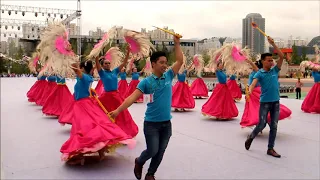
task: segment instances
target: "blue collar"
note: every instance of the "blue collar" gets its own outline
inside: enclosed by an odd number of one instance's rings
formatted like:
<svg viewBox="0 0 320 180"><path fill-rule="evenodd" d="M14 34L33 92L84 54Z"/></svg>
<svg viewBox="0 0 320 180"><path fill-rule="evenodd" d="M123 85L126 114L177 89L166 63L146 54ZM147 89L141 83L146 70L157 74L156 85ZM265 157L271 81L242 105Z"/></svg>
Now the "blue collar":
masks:
<svg viewBox="0 0 320 180"><path fill-rule="evenodd" d="M157 76L152 73L152 75L151 76L155 79L157 79L155 80L159 79ZM165 79L165 74L164 74L159 78L161 79Z"/></svg>

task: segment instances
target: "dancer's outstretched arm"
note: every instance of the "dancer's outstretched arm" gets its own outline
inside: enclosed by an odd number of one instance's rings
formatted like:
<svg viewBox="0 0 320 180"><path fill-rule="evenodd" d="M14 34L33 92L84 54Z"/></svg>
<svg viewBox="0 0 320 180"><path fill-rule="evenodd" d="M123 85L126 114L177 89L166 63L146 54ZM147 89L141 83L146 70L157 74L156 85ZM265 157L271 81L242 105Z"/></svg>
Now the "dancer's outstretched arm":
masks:
<svg viewBox="0 0 320 180"><path fill-rule="evenodd" d="M129 107L142 95L144 94L138 89L136 89L130 96L126 98L124 102L115 110L109 113L110 116L114 118L121 112Z"/></svg>
<svg viewBox="0 0 320 180"><path fill-rule="evenodd" d="M120 66L118 66L119 70L120 70L127 65L128 59L129 59L129 55L131 50L130 51L130 47L128 44L127 48L127 52L125 57L124 60Z"/></svg>
<svg viewBox="0 0 320 180"><path fill-rule="evenodd" d="M257 72L259 70L255 63L254 63L250 60L247 59L246 61L250 64L253 69L253 71Z"/></svg>
<svg viewBox="0 0 320 180"><path fill-rule="evenodd" d="M179 72L180 69L183 64L183 55L180 44L180 39L178 37L174 36L174 42L175 50L175 54L176 62L173 64L172 69L175 75Z"/></svg>

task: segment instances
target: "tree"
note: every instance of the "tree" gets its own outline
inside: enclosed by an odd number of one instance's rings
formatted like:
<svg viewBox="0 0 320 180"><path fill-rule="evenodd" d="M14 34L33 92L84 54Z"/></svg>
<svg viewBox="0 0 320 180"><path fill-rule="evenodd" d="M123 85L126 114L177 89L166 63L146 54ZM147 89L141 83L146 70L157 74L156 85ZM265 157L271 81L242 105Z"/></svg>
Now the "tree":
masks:
<svg viewBox="0 0 320 180"><path fill-rule="evenodd" d="M12 40L9 44L9 54L8 52L9 57L13 58L15 53L16 53L17 49L14 42Z"/></svg>
<svg viewBox="0 0 320 180"><path fill-rule="evenodd" d="M307 60L306 54L307 52L307 50L305 46L303 46L302 49L302 54L301 59L302 61Z"/></svg>
<svg viewBox="0 0 320 180"><path fill-rule="evenodd" d="M0 58L0 73L7 72L7 69L5 65L7 64L7 60L3 59L5 58Z"/></svg>
<svg viewBox="0 0 320 180"><path fill-rule="evenodd" d="M169 51L168 50L166 46L162 40L162 51L166 53L167 55Z"/></svg>
<svg viewBox="0 0 320 180"><path fill-rule="evenodd" d="M84 51L86 50L88 45L87 39L88 38L84 37L82 42L81 49L81 54L85 54L82 52L86 52Z"/></svg>
<svg viewBox="0 0 320 180"><path fill-rule="evenodd" d="M148 58L144 58L144 59L139 60L139 62L138 66L137 66L139 70L141 70L145 67L146 63L146 59Z"/></svg>
<svg viewBox="0 0 320 180"><path fill-rule="evenodd" d="M19 74L28 73L29 71L26 63L21 63L21 64L19 63L11 62L12 66L11 72L14 73ZM24 52L20 44L18 48L17 47L15 52L16 53L14 53L12 58L17 60L21 60L23 57Z"/></svg>
<svg viewBox="0 0 320 180"><path fill-rule="evenodd" d="M301 60L299 59L302 59L298 56L297 51L297 46L296 48L295 43L292 47L293 52L292 53L291 60L293 64L299 65Z"/></svg>
<svg viewBox="0 0 320 180"><path fill-rule="evenodd" d="M155 47L156 51L160 51L161 50L158 44L157 43Z"/></svg>
<svg viewBox="0 0 320 180"><path fill-rule="evenodd" d="M169 52L167 59L168 57L168 65L171 66L175 61L175 49L174 47L170 53Z"/></svg>
<svg viewBox="0 0 320 180"><path fill-rule="evenodd" d="M87 43L89 44L86 45L86 49L85 50L82 54L85 56L89 55L93 48L92 44Z"/></svg>
<svg viewBox="0 0 320 180"><path fill-rule="evenodd" d="M204 62L205 67L207 65L208 65L209 62L211 58L209 54L208 56L208 53L203 53L202 55Z"/></svg>
<svg viewBox="0 0 320 180"><path fill-rule="evenodd" d="M77 39L70 39L70 43L72 47L73 52L76 53L77 53Z"/></svg>

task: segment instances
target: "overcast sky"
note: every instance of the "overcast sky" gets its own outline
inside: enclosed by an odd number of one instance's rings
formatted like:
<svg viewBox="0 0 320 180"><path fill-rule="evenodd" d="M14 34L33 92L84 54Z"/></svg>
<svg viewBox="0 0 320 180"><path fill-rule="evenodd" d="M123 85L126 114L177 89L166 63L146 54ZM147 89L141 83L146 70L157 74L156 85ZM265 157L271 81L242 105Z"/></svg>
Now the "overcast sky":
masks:
<svg viewBox="0 0 320 180"><path fill-rule="evenodd" d="M94 30L98 27L102 27L102 29L106 30L115 25L121 25L126 28L139 31L143 28L152 29L152 25L161 27L168 26L186 38L203 38L216 36L241 38L242 34L242 20L248 13L260 13L266 20L266 33L273 37L280 37L286 40L291 34L295 37L308 38L309 42L313 37L320 35L320 1L217 1L122 1L97 1L87 0L81 2L82 12L82 34L88 34L88 30ZM14 1L16 0L5 1L1 0L2 4L29 6L58 8L65 9L76 9L77 5L76 0L69 1L65 0L55 1ZM45 20L43 16L34 17L34 14L29 13L23 18L21 14L8 16L8 12L1 14L1 18L28 19L34 19Z"/></svg>

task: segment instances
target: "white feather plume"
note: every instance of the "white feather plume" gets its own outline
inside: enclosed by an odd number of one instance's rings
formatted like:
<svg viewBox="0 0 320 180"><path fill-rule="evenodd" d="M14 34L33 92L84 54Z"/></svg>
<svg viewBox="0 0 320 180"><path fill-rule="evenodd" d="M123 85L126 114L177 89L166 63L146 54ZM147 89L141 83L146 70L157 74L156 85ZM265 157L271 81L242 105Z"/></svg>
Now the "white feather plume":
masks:
<svg viewBox="0 0 320 180"><path fill-rule="evenodd" d="M187 66L186 61L187 58L186 57L184 53L183 54L183 63L181 67L182 68L180 68L178 73L180 74L184 73L182 72L185 71L187 67L185 66Z"/></svg>
<svg viewBox="0 0 320 180"><path fill-rule="evenodd" d="M134 59L139 60L145 57L149 57L150 53L155 49L149 38L145 35L141 33L132 30L124 29L123 28L122 33L123 37L125 40L130 46L132 52L131 53Z"/></svg>
<svg viewBox="0 0 320 180"><path fill-rule="evenodd" d="M135 66L134 62L135 60L132 56L128 63L126 67L126 73L129 74Z"/></svg>
<svg viewBox="0 0 320 180"><path fill-rule="evenodd" d="M110 65L111 69L113 69L121 65L122 62L124 58L124 54L122 53L118 47L112 47L106 52L105 57L106 60L110 61Z"/></svg>
<svg viewBox="0 0 320 180"><path fill-rule="evenodd" d="M192 68L195 68L195 70L198 76L200 77L202 72L204 68L204 62L203 58L201 54L196 54L195 56L194 54L193 61Z"/></svg>
<svg viewBox="0 0 320 180"><path fill-rule="evenodd" d="M146 62L144 72L146 76L150 76L152 74L152 70L150 58L149 56L146 60Z"/></svg>
<svg viewBox="0 0 320 180"><path fill-rule="evenodd" d="M44 65L42 70L38 76L47 75L57 75L63 77L67 77L75 73L71 65L79 61L75 54L71 50L66 54L60 53L56 46L56 42L58 38L64 39L63 43L68 43L66 39L67 39L68 33L66 27L60 22L51 21L53 22L49 22L48 27L46 27L41 36L41 41L37 48L40 53L40 64Z"/></svg>
<svg viewBox="0 0 320 180"><path fill-rule="evenodd" d="M103 38L99 41L91 51L89 55L85 58L88 59L93 59L97 57L97 55L98 57L100 53L109 43L111 44L113 39L117 36L117 30L116 26L115 26L111 28L108 32L104 34Z"/></svg>

